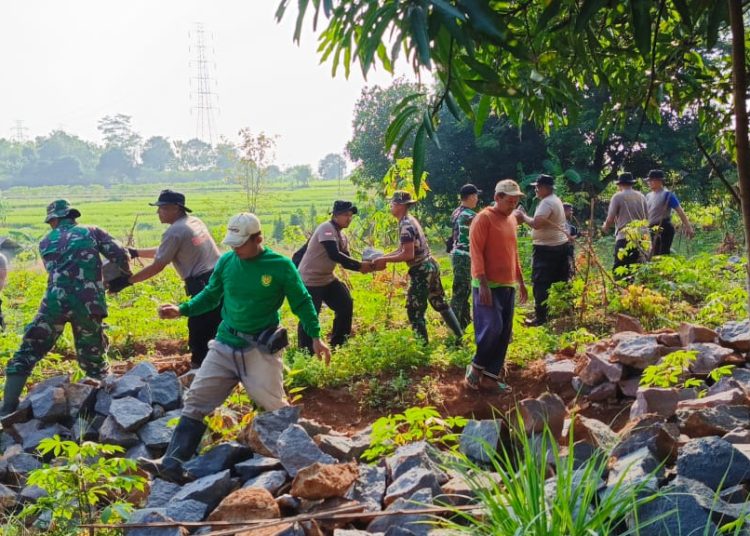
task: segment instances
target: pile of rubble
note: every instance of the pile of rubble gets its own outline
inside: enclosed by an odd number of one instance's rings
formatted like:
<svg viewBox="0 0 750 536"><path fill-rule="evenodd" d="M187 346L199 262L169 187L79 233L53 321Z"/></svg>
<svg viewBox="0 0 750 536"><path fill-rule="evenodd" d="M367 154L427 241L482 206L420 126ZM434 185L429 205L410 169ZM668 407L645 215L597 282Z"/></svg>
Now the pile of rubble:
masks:
<svg viewBox="0 0 750 536"><path fill-rule="evenodd" d="M635 398L629 423L617 433L604 422L570 413L563 399L553 392L518 402L518 411L495 420L469 421L460 438L460 451L479 465L488 463L487 446L498 448L514 439L508 430L522 425L526 434L536 439L546 426L559 441L563 459L573 457L576 468L601 451L611 457L598 485L604 494L619 481L665 492L639 509L638 521L659 520L640 529L641 535L686 534L697 527L708 527L711 534L719 524L742 518L750 491L750 369L744 364L750 347L750 323L730 323L716 331L685 324L675 333L642 334L630 331L590 346L585 360L548 362L548 383L573 386L586 396L605 391L614 396ZM172 536L223 531L228 521L279 520L274 526L237 532L246 536L386 534L390 536L422 536L435 531L431 516L419 509L426 504L462 506L473 501L470 487L461 475L445 469L443 455L424 441L405 445L375 466L357 462L371 441L367 429L349 437L300 416L299 406L258 415L234 442L222 443L185 464L197 480L183 485L153 479L129 521L128 536ZM108 378L101 387L72 382L66 377L52 378L35 386L16 412L2 419L3 433L0 442L0 507L10 511L39 498L43 491L25 484L28 473L43 464L35 449L45 437L83 438L126 447L126 458L161 456L173 432L168 423L179 415L185 381L173 372L159 373L150 363L140 363L122 376ZM704 397L689 389L660 389L637 387L641 370L679 348L697 349L699 354L691 372L700 376L725 363L736 364L733 374L710 386ZM324 518L317 513L348 510L358 517ZM554 457L549 458L551 476L555 474ZM141 526L162 521L173 526Z"/></svg>

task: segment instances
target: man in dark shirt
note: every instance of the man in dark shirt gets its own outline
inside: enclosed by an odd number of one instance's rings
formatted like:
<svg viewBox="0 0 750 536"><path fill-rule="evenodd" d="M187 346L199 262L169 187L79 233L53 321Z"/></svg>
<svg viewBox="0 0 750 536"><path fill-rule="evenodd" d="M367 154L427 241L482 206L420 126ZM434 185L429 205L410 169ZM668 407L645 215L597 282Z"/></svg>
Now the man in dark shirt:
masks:
<svg viewBox="0 0 750 536"><path fill-rule="evenodd" d="M335 267L340 264L346 269L366 273L372 271L372 263L358 261L350 256L348 240L342 230L350 226L353 217L358 211L357 207L349 201L339 200L334 202L331 219L319 225L311 236L299 266L299 272L306 287L312 298L317 314L324 303L335 312L332 331L328 340L333 347L342 345L351 334L353 310L353 301L348 287L334 275ZM298 346L312 353L312 340L299 324L298 329Z"/></svg>

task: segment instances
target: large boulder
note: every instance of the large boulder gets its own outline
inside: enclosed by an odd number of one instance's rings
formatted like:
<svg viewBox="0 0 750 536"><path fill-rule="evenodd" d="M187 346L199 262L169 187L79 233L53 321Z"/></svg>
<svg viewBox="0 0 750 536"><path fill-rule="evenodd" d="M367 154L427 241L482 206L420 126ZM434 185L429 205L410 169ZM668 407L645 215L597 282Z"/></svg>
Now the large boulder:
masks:
<svg viewBox="0 0 750 536"><path fill-rule="evenodd" d="M137 436L148 448L157 449L163 449L167 447L171 439L174 429L169 423L175 418L170 415L165 416L147 423L138 430Z"/></svg>
<svg viewBox="0 0 750 536"><path fill-rule="evenodd" d="M750 478L750 460L731 444L725 440L715 437L706 437L691 440L681 448L677 460L677 475L704 483L716 492L720 487L725 488L736 485Z"/></svg>
<svg viewBox="0 0 750 536"><path fill-rule="evenodd" d="M209 516L208 521L220 521L235 522L259 519L275 519L280 517L280 510L272 495L267 490L260 488L242 488L233 492L223 499L216 509Z"/></svg>
<svg viewBox="0 0 750 536"><path fill-rule="evenodd" d="M252 451L246 446L235 442L221 443L204 454L194 458L183 465L185 469L198 478L219 472L233 467L238 463L246 460L252 456Z"/></svg>
<svg viewBox="0 0 750 536"><path fill-rule="evenodd" d="M681 346L686 347L694 343L712 343L716 341L718 335L717 332L709 328L684 322L682 322L679 327L678 331L680 339Z"/></svg>
<svg viewBox="0 0 750 536"><path fill-rule="evenodd" d="M338 461L331 456L322 452L302 427L296 424L292 424L279 436L275 446L278 453L280 461L288 473L293 477L303 468L315 463L330 464L334 464Z"/></svg>
<svg viewBox="0 0 750 536"><path fill-rule="evenodd" d="M171 410L179 408L182 403L182 385L174 371L168 371L147 379L146 384L153 404L158 404L166 410Z"/></svg>
<svg viewBox="0 0 750 536"><path fill-rule="evenodd" d="M677 389L673 388L640 387L636 395L635 403L631 406L630 419L634 419L649 414L656 414L668 418L672 416L677 409L679 398L679 393Z"/></svg>
<svg viewBox="0 0 750 536"><path fill-rule="evenodd" d="M718 329L718 335L720 344L741 352L746 352L750 351L750 320L746 320L739 322L733 321L725 324Z"/></svg>
<svg viewBox="0 0 750 536"><path fill-rule="evenodd" d="M28 396L28 400L30 401L34 417L45 422L55 422L66 417L68 412L68 404L65 389L62 387L52 387L50 388L36 391Z"/></svg>
<svg viewBox="0 0 750 536"><path fill-rule="evenodd" d="M688 346L688 350L697 351L696 359L691 367L691 371L695 374L703 375L708 374L714 369L721 365L734 354L734 350L712 343L693 343Z"/></svg>
<svg viewBox="0 0 750 536"><path fill-rule="evenodd" d="M479 421L473 420L469 420L462 431L459 441L460 451L473 461L481 463L489 463L490 460L489 453L496 449L500 438L500 432L501 422L494 420L485 420Z"/></svg>
<svg viewBox="0 0 750 536"><path fill-rule="evenodd" d="M111 404L109 410L110 416L125 432L134 432L144 424L149 421L153 411L152 406L133 397L127 397L114 399Z"/></svg>
<svg viewBox="0 0 750 536"><path fill-rule="evenodd" d="M721 406L696 409L686 409L678 410L676 415L680 426L680 431L689 437L694 438L727 434L736 429L750 426L750 409L746 406Z"/></svg>
<svg viewBox="0 0 750 536"><path fill-rule="evenodd" d="M299 406L287 406L274 411L262 413L254 418L252 422L245 428L238 438L239 441L245 443L255 452L264 456L278 458L277 442L282 433L292 425L297 423L301 409Z"/></svg>
<svg viewBox="0 0 750 536"><path fill-rule="evenodd" d="M583 382L590 386L595 386L605 381L614 382L618 382L622 379L623 373L623 366L619 363L613 363L609 358L609 353L602 350L597 351L595 345L591 350L587 351L585 363L579 374Z"/></svg>
<svg viewBox="0 0 750 536"><path fill-rule="evenodd" d="M626 339L619 343L615 348L612 354L611 360L618 363L642 370L649 366L657 363L663 354L663 347L658 344L656 336L652 335L645 335Z"/></svg>
<svg viewBox="0 0 750 536"><path fill-rule="evenodd" d="M94 412L94 406L99 390L93 386L85 383L76 383L65 386L65 391L68 407L68 417L75 418L81 415L87 415Z"/></svg>
<svg viewBox="0 0 750 536"><path fill-rule="evenodd" d="M347 491L358 477L358 468L354 463L327 465L316 463L300 470L294 478L290 492L293 496L311 500L317 500L335 497L344 497Z"/></svg>

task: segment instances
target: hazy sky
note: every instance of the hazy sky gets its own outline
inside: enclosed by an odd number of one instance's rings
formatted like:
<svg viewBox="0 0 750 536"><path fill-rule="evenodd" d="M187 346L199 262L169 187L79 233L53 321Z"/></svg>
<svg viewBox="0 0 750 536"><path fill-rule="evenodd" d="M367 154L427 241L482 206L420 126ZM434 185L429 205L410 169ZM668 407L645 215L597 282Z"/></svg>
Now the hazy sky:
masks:
<svg viewBox="0 0 750 536"><path fill-rule="evenodd" d="M309 29L298 47L292 42L293 18L288 16L280 26L274 18L278 0L1 0L0 5L0 44L3 78L0 91L0 137L12 136L16 120L22 120L29 137L44 135L58 128L90 140L102 141L95 125L102 116L120 113L131 115L134 128L145 138L154 135L186 140L196 136L196 115L190 102L191 59L195 54L189 35L197 21L203 23L208 33L209 54L215 59L214 75L219 109L216 119L217 132L235 141L242 126L278 135L277 162L283 165L309 163L317 167L317 161L329 152L341 152L351 133L352 110L361 90L367 83L385 85L392 78L384 71L371 73L366 83L356 69L347 81L341 70L333 80L329 65L320 65L316 55L317 42Z"/></svg>

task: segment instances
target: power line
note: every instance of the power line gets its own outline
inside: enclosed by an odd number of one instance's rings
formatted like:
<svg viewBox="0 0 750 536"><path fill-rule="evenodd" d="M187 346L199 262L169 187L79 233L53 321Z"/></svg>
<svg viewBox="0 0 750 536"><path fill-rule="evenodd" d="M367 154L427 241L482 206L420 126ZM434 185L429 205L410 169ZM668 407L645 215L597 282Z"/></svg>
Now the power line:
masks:
<svg viewBox="0 0 750 536"><path fill-rule="evenodd" d="M190 84L191 114L195 111L196 119L196 137L212 145L215 133L215 115L218 111L218 96L215 90L216 82L212 75L212 65L215 71L215 62L209 57L209 53L213 56L213 49L209 50L207 39L213 39L212 35L208 34L203 23L194 23L193 32L189 34L192 44L190 51L193 55L190 60L191 72Z"/></svg>

